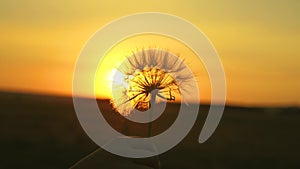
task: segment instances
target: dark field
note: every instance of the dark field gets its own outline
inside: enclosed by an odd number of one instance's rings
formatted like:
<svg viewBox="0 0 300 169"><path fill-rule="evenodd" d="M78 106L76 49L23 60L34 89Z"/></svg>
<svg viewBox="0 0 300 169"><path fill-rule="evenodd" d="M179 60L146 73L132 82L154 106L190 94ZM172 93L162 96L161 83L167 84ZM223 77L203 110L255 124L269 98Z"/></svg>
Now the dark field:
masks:
<svg viewBox="0 0 300 169"><path fill-rule="evenodd" d="M248 108L226 107L223 117L217 129L211 138L207 142L200 144L197 142L199 134L205 120L209 106L201 106L196 123L188 135L181 143L171 150L159 156L162 168L171 169L175 168L186 169L192 168L217 169L235 169L280 168L285 169L300 168L300 113L299 108ZM85 156L98 149L98 146L92 142L82 129L77 119L73 106L71 98L21 94L5 93L0 93L0 103L1 107L0 116L0 124L1 136L0 140L1 150L1 155L0 168L41 168L45 169L50 168L68 168ZM147 132L147 125L131 123L125 120L120 116L112 111L110 106L106 100L101 100L99 104L105 116L115 129L128 135L141 136L145 136ZM153 124L155 134L162 132L171 125L176 116L176 110L179 106L175 104L170 104L166 113ZM112 163L111 159L116 159L122 161L130 161L130 159L121 158L103 151L101 156L97 157L102 164L93 168L111 168Z"/></svg>

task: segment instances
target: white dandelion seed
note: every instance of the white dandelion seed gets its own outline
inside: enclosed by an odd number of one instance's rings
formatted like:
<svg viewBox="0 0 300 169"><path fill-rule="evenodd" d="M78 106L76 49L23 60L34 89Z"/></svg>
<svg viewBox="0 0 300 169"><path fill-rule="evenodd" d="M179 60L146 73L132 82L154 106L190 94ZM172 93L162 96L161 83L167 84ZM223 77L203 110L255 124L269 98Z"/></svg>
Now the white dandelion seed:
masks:
<svg viewBox="0 0 300 169"><path fill-rule="evenodd" d="M126 57L122 64L118 67L113 79L112 88L112 97L111 102L114 108L122 115L126 116L131 113L134 108L140 111L145 111L151 108L151 104L155 103L156 98L167 101L174 101L179 99L174 96L180 96L180 94L188 89L189 81L193 79L193 75L182 59L175 55L165 50L157 49L148 49L146 50L142 50L134 53L130 56Z"/></svg>

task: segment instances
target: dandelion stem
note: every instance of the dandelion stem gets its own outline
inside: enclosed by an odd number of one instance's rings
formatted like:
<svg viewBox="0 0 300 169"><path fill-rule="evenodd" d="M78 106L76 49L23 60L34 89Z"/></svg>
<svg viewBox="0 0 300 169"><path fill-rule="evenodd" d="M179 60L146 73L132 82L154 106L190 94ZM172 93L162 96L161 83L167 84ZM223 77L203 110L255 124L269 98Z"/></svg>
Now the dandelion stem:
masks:
<svg viewBox="0 0 300 169"><path fill-rule="evenodd" d="M148 137L151 137L152 135L152 115L154 110L156 97L157 93L157 90L153 91L151 93L151 98L150 102L151 106L149 114L149 118L148 133Z"/></svg>

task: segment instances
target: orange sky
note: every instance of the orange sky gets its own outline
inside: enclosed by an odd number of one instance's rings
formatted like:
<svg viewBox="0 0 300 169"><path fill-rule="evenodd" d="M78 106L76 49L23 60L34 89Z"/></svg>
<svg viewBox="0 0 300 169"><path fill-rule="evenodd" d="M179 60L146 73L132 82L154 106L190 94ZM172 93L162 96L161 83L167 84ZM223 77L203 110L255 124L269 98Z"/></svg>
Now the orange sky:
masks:
<svg viewBox="0 0 300 169"><path fill-rule="evenodd" d="M300 51L299 47L300 41L300 3L296 1L282 1L278 2L257 0L242 3L238 0L228 1L155 1L131 1L123 4L118 1L80 1L76 0L63 2L59 1L19 0L21 1L0 1L0 8L0 91L15 91L67 95L71 95L73 69L81 49L92 34L107 23L122 16L138 12L165 12L183 17L199 27L210 39L215 46L223 63L227 79L227 102L231 104L252 105L300 105L300 68ZM207 79L200 83L200 91L202 88L204 100L209 100L209 92ZM145 44L132 44L138 47ZM204 73L202 79L206 78ZM185 52L177 51L184 54ZM154 43L150 42L146 45Z"/></svg>

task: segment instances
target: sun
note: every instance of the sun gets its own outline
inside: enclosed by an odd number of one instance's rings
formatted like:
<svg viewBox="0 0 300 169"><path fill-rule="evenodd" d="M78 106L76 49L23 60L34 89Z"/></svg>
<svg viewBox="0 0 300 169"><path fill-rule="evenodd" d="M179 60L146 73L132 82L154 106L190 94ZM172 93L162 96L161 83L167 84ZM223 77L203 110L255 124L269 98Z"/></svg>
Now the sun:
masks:
<svg viewBox="0 0 300 169"><path fill-rule="evenodd" d="M108 51L99 64L97 70L95 74L94 83L94 94L96 98L103 99L111 99L113 96L112 91L114 91L113 82L115 80L119 81L119 83L128 88L130 84L125 84L122 80L122 72L118 71L118 67L130 56L134 53L145 49L153 48L166 49L172 53L185 60L186 63L191 69L196 68L197 70L196 74L197 74L196 78L201 77L199 85L200 90L202 90L202 95L201 99L209 100L210 92L210 87L209 78L205 69L202 63L198 60L198 56L186 46L180 42L174 39L160 35L148 34L143 35L139 35L128 38L121 41L114 46ZM178 97L178 92L174 92L177 90L175 86L172 86L171 95L169 87L159 94L163 97L172 100L173 97L180 101L180 97ZM145 109L152 106L145 101L145 103L139 102L137 103L140 110ZM162 71L165 70L157 70L153 68L152 71L158 71L157 74L167 74L168 80L175 79L175 77L171 77L168 73ZM151 80L149 72L145 71L135 78L136 79L146 75L147 80ZM137 87L132 86L132 90L131 94L127 93L133 97L136 93L132 92L138 89ZM145 97L143 93L136 97ZM159 95L156 99L162 99ZM146 100L150 98L145 98Z"/></svg>

